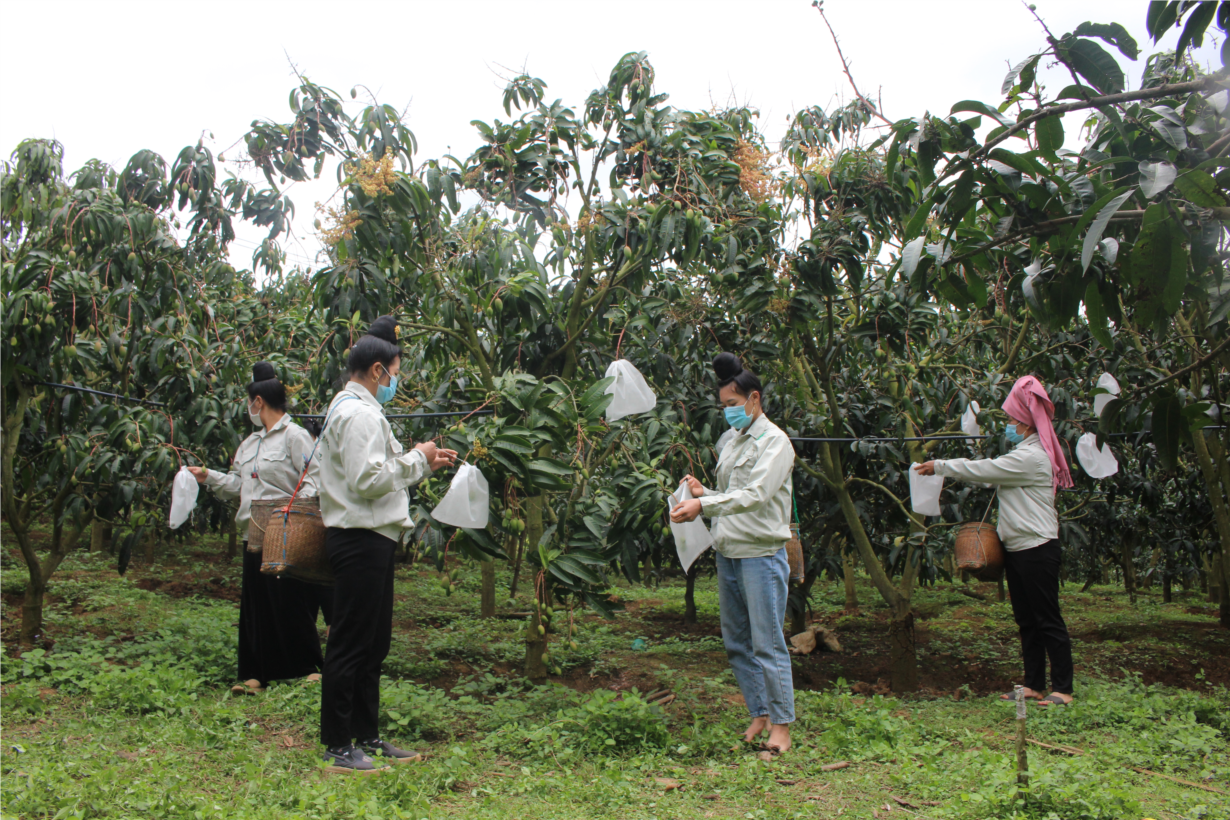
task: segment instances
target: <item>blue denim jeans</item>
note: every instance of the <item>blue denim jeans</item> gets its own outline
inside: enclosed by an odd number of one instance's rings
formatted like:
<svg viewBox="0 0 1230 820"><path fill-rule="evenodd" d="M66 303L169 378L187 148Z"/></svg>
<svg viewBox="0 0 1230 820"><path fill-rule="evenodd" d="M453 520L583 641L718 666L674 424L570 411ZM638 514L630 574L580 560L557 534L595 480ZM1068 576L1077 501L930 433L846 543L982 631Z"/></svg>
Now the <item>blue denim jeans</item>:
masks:
<svg viewBox="0 0 1230 820"><path fill-rule="evenodd" d="M768 716L772 724L787 724L795 721L792 670L783 627L786 608L789 568L785 548L768 557L732 559L716 554L721 622L724 643L731 666L752 717Z"/></svg>

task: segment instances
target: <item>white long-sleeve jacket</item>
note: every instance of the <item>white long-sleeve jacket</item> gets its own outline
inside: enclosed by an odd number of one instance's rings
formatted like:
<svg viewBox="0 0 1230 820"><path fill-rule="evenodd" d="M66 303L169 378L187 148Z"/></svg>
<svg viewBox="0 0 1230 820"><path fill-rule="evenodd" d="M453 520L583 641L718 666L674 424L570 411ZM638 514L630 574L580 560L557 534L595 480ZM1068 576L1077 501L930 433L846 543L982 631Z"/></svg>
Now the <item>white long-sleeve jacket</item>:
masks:
<svg viewBox="0 0 1230 820"><path fill-rule="evenodd" d="M235 520L239 530L247 539L251 515L250 508L253 501L290 497L298 484L314 444L310 435L287 414L270 428L258 430L245 439L238 448L229 472L208 471L204 485L224 500L239 499L239 507ZM317 496L317 468L313 465L309 469L298 494L303 497Z"/></svg>
<svg viewBox="0 0 1230 820"><path fill-rule="evenodd" d="M1035 547L1058 537L1058 523L1054 500L1052 464L1036 433L1027 437L1009 453L994 459L957 459L935 460L935 474L971 482L991 483L998 486L999 516L997 531L1007 551L1019 551Z"/></svg>
<svg viewBox="0 0 1230 820"><path fill-rule="evenodd" d="M419 450L406 451L394 436L379 404L368 389L350 381L331 403L317 453L322 517L325 526L350 529L369 529L397 541L403 528L411 526L407 489L432 474L426 458Z"/></svg>
<svg viewBox="0 0 1230 820"><path fill-rule="evenodd" d="M721 451L717 468L717 493L706 488L700 499L703 514L718 519L711 523L715 549L725 557L733 559L772 556L791 538L790 523L792 495L792 474L795 452L786 434L762 414L742 433L735 436Z"/></svg>

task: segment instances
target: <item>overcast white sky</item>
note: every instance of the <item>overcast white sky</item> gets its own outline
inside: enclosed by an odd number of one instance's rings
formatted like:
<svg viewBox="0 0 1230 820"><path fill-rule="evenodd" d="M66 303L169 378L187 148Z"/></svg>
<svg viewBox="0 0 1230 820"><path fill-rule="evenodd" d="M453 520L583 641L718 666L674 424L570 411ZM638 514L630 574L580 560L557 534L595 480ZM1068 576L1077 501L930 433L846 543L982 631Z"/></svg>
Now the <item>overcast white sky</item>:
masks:
<svg viewBox="0 0 1230 820"><path fill-rule="evenodd" d="M463 159L479 142L470 120L502 118L502 78L522 68L549 83L548 96L580 109L588 92L603 84L616 60L629 51L646 50L657 71L657 87L679 108L703 109L733 100L760 108L762 127L772 141L780 137L789 115L807 105L833 106L852 97L828 32L808 0L631 0L387 2L206 2L72 2L4 0L0 4L0 81L5 89L0 118L0 154L6 155L26 137L53 137L64 143L67 172L95 156L121 168L136 150L152 148L170 161L204 132L215 153L231 147L255 118L288 121L287 94L296 85L287 58L312 80L337 90L348 102L351 86L366 85L384 102L408 109L407 123L419 139L419 160L452 152ZM1019 0L827 0L825 8L863 94L880 96L889 119L948 111L957 100L976 99L997 105L1006 69L1045 46L1044 34ZM1085 20L1125 24L1146 54L1154 50L1144 31L1146 0L1034 0L1039 13L1058 37ZM327 199L334 187L327 184L290 190L298 210L295 240L285 243L293 263L312 265L319 245L312 229L315 201ZM246 268L260 231L242 228L232 261ZM1130 88L1138 87L1143 58L1132 64L1108 46L1124 66ZM1055 91L1068 83L1067 74L1041 72ZM1207 40L1199 56L1219 68L1215 47ZM1173 47L1178 34L1172 30L1157 48ZM1077 123L1066 122L1070 148Z"/></svg>

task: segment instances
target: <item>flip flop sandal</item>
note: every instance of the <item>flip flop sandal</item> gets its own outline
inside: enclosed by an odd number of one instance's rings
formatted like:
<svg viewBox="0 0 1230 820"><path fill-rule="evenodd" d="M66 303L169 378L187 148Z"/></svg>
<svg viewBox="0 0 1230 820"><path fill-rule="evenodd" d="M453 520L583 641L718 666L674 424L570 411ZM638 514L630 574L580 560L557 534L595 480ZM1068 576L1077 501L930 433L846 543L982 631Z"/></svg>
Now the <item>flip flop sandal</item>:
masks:
<svg viewBox="0 0 1230 820"><path fill-rule="evenodd" d="M1001 695L999 699L1006 701L1015 701L1016 696L1014 690ZM1025 700L1041 700L1040 696L1036 694L1031 695L1025 695Z"/></svg>
<svg viewBox="0 0 1230 820"><path fill-rule="evenodd" d="M1058 694L1052 694L1038 701L1039 706L1049 706L1053 705L1058 706L1065 706L1069 705L1069 701L1064 701Z"/></svg>

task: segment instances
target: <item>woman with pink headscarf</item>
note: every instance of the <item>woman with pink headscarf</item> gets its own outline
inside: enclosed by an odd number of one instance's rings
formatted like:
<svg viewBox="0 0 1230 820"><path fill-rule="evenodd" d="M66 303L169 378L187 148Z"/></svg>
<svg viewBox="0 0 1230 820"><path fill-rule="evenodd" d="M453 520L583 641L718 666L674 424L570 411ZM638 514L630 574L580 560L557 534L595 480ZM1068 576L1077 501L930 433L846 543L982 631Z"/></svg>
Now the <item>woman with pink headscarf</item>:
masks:
<svg viewBox="0 0 1230 820"><path fill-rule="evenodd" d="M1025 696L1046 705L1065 705L1072 701L1073 667L1070 637L1059 608L1059 576L1061 556L1054 496L1058 489L1074 485L1053 426L1054 406L1041 383L1031 375L1017 380L1002 408L1009 418L1005 431L1009 441L1016 445L1011 452L994 459L953 459L929 461L914 468L922 475L939 475L966 481L997 484L1000 509L997 529L1006 551L1006 574L1014 616L1020 632L1025 673ZM1052 693L1043 697L1046 686L1046 660L1050 656ZM1004 700L1015 697L1014 693L1006 693Z"/></svg>

